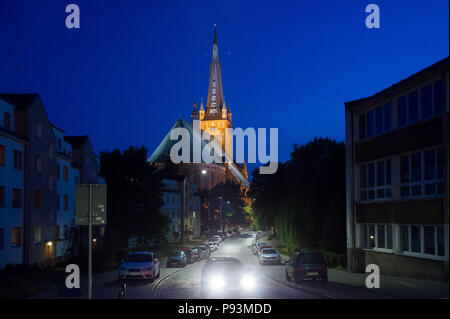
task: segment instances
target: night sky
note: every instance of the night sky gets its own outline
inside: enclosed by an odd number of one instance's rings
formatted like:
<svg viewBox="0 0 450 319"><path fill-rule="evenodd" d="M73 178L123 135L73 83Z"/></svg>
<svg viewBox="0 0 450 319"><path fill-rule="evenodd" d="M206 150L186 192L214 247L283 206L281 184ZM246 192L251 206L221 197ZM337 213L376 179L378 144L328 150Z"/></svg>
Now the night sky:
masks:
<svg viewBox="0 0 450 319"><path fill-rule="evenodd" d="M344 141L344 102L373 94L449 55L449 0L417 1L350 1L253 1L233 0L219 1L181 0L145 1L115 0L61 1L39 0L1 0L0 5L0 93L39 93L52 123L64 129L68 135L90 135L96 152L144 144L152 153L179 116L188 119L194 102L207 97L209 69L213 37L213 24L217 23L219 53L222 66L224 93L227 104L231 104L234 127L279 127L279 160L287 160L294 143L302 144L318 136L325 136ZM366 29L365 24L365 6L371 3L379 4L381 12L381 29ZM81 28L68 30L65 26L65 6L71 3L78 4L81 12Z"/></svg>

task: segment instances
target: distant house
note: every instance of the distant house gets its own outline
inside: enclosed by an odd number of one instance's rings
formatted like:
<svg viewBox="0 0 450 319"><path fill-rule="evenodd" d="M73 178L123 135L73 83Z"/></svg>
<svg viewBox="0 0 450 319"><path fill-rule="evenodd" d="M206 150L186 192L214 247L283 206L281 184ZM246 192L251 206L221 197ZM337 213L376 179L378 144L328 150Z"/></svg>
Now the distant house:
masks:
<svg viewBox="0 0 450 319"><path fill-rule="evenodd" d="M449 258L449 67L449 57L369 97L345 103L346 115L346 165L347 187L347 238L348 268L352 271L365 271L365 265L376 264L380 267L381 274L443 280L448 280Z"/></svg>

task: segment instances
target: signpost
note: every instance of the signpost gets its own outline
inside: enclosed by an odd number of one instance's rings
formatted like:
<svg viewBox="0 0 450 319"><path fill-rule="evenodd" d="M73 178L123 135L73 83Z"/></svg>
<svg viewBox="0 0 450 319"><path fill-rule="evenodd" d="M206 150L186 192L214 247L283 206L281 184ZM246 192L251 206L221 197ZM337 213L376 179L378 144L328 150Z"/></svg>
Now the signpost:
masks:
<svg viewBox="0 0 450 319"><path fill-rule="evenodd" d="M107 187L103 184L76 184L75 201L75 225L88 225L89 238L88 268L88 298L92 300L92 225L106 225L106 199Z"/></svg>

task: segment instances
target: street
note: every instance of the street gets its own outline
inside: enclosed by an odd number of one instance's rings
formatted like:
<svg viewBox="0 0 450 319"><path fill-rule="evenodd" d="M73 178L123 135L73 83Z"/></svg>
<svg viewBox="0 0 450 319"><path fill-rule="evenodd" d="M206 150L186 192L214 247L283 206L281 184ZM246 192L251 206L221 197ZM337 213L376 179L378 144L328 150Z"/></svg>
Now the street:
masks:
<svg viewBox="0 0 450 319"><path fill-rule="evenodd" d="M332 269L328 269L329 282L314 281L306 280L299 283L288 282L285 277L285 257L281 265L260 265L257 256L253 255L250 245L254 239L246 234L239 237L230 238L222 242L217 251L211 253L211 257L234 257L240 259L246 267L255 272L257 287L245 298L284 299L350 298L366 299L379 298L448 298L448 284L439 282L411 280L381 276L381 289L367 289L364 284L366 274L354 274ZM161 258L161 264L160 277L153 282L138 280L127 280L127 299L202 299L200 286L201 280L201 271L205 261L199 261L181 268L166 268L166 258ZM111 272L94 276L93 299L117 299L121 286L117 278L117 271ZM86 298L87 294L86 283L86 278L82 278L80 293L76 294L61 286L58 292L49 291L38 294L33 298L65 298L69 297ZM352 282L346 279L352 277Z"/></svg>

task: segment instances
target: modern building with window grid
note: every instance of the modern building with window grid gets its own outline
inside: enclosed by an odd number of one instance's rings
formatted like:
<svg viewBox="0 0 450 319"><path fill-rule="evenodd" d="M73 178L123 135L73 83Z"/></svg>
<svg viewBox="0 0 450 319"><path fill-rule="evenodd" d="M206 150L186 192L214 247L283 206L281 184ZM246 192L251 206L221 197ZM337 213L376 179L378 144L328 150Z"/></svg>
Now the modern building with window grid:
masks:
<svg viewBox="0 0 450 319"><path fill-rule="evenodd" d="M378 264L381 274L427 279L448 280L449 258L449 205L448 201L449 151L449 57L369 97L345 103L346 119L347 234L348 270L353 271L364 272L367 264Z"/></svg>

